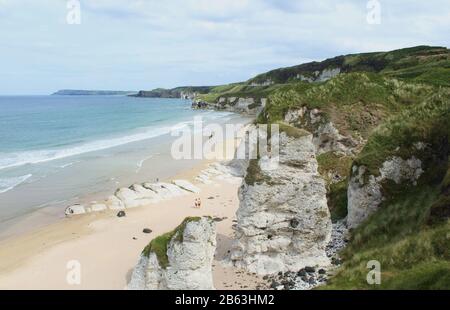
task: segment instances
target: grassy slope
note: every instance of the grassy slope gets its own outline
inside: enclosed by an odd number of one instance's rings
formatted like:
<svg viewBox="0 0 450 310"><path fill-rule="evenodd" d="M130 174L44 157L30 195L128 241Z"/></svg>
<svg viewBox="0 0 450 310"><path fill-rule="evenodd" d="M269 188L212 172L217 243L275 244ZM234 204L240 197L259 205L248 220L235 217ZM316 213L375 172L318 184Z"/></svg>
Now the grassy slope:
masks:
<svg viewBox="0 0 450 310"><path fill-rule="evenodd" d="M420 158L425 168L417 187L409 185L384 184L386 198L379 210L352 232L352 237L348 246L343 252L344 264L326 288L337 289L450 289L450 171L449 167L450 103L448 92L444 91L394 117L374 132L364 149L354 163L359 165L364 164L371 168L370 173L375 173L383 160L393 155L409 158L413 155ZM368 270L365 265L371 260L377 260L381 263L382 273L382 284L378 286L369 286L366 281ZM427 143L428 147L421 152L414 149L413 144L419 141Z"/></svg>
<svg viewBox="0 0 450 310"><path fill-rule="evenodd" d="M284 85L269 95L269 102L258 121L263 123L280 121L289 109L304 107L321 109L324 117L333 121L342 132L359 133L370 140L353 163L367 166L371 174L376 174L382 162L394 154L406 159L414 155L420 158L427 172L420 178L418 187L400 186L385 184L384 188L387 199L376 213L352 233L351 242L342 254L345 263L325 289L371 289L375 288L396 289L450 289L450 199L449 195L450 171L444 178L448 160L448 143L450 116L449 91L444 87L450 75L443 75L442 84L424 77L431 74L434 78L441 69L430 63L426 73L410 75L404 80L394 78L404 73L425 68L423 64L413 69L385 66L376 73L346 73L324 83L311 84L300 82ZM347 178L338 183L330 185L328 193L329 203L333 219L345 218L347 201ZM330 153L318 156L319 166L322 171L337 170L343 175L350 174L351 159ZM382 286L367 285L366 277L368 272L366 265L369 260L379 260L382 268ZM420 152L413 146L417 142L425 142L429 146ZM383 55L401 60L405 55Z"/></svg>
<svg viewBox="0 0 450 310"><path fill-rule="evenodd" d="M356 54L335 57L321 62L314 62L286 68L277 69L257 76L249 81L259 83L270 80L276 83L287 83L297 79L297 75L309 76L315 71L339 67L344 73L357 72L372 72L384 74L392 77L414 79L418 81L430 83L436 85L450 86L450 80L448 76L450 72L450 52L448 49L441 47L418 46L387 52L383 52Z"/></svg>

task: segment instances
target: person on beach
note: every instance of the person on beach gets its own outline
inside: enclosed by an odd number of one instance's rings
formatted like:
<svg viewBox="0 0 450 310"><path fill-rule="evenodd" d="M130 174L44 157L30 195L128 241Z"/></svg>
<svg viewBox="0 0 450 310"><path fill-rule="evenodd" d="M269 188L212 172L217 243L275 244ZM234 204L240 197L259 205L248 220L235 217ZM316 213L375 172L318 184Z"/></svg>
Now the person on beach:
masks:
<svg viewBox="0 0 450 310"><path fill-rule="evenodd" d="M201 206L201 202L200 198L196 198L194 203L194 207L196 208L200 208Z"/></svg>

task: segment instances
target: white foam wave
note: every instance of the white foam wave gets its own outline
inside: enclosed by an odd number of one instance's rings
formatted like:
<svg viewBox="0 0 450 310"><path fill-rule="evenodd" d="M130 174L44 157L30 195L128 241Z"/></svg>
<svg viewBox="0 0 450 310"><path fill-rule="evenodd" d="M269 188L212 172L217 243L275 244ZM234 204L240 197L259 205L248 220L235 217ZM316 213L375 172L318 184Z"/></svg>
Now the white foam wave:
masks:
<svg viewBox="0 0 450 310"><path fill-rule="evenodd" d="M14 188L24 182L32 176L32 174L27 174L27 175L16 177L6 178L0 179L0 194L3 193L4 193Z"/></svg>
<svg viewBox="0 0 450 310"><path fill-rule="evenodd" d="M65 149L41 150L20 152L14 153L0 154L0 170L8 168L21 166L23 165L41 163L87 153L106 149L119 146L130 143L148 139L167 134L171 132L171 127L162 127L155 129L147 129L146 131L126 136L89 142L81 145L69 147Z"/></svg>
<svg viewBox="0 0 450 310"><path fill-rule="evenodd" d="M175 130L191 125L193 125L194 121L184 121L173 126L169 126L157 128L146 128L141 132L121 137L93 141L81 145L73 146L63 149L49 149L9 153L0 153L0 170L15 167L22 166L28 164L36 164L69 157L86 153L112 148L130 143L157 137L163 135L168 134ZM206 118L211 120L234 114L228 112L208 112Z"/></svg>

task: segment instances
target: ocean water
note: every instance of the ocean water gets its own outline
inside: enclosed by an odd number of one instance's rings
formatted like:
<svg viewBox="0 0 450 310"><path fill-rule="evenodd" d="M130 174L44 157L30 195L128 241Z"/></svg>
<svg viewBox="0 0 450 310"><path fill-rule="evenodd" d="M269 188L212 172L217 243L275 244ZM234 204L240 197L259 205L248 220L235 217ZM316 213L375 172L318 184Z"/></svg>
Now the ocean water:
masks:
<svg viewBox="0 0 450 310"><path fill-rule="evenodd" d="M169 171L187 164L170 160L171 129L192 125L194 116L202 116L204 122L227 122L234 116L230 113L192 110L190 101L181 99L139 98L120 96L13 96L0 98L0 222L36 209L57 204L63 205L87 195L106 192L133 181L146 181L151 177L164 177Z"/></svg>

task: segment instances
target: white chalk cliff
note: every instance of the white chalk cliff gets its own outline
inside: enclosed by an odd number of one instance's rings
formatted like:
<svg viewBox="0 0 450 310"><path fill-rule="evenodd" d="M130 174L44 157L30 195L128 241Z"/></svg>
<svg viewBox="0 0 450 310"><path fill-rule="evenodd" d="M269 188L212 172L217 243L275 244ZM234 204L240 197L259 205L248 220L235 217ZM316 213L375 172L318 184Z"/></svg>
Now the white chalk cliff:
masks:
<svg viewBox="0 0 450 310"><path fill-rule="evenodd" d="M201 218L188 218L178 227L171 233L167 245L167 249L166 253L155 253L153 242L158 242L160 247L166 236L161 236L159 240L153 240L141 256L138 263L134 269L132 275L131 280L128 285L128 289L139 290L214 290L212 275L212 263L216 246L216 231L215 222L211 219L207 217Z"/></svg>
<svg viewBox="0 0 450 310"><path fill-rule="evenodd" d="M408 183L412 185L416 185L418 180L423 173L422 162L414 156L406 160L395 156L385 161L379 169L379 176L367 175L367 170L365 166L353 166L347 193L348 201L348 211L347 224L349 228L355 228L376 211L384 199L382 187L384 182L390 180L397 184Z"/></svg>
<svg viewBox="0 0 450 310"><path fill-rule="evenodd" d="M240 204L237 215L236 239L232 248L231 259L236 266L261 275L289 271L297 271L305 266L328 265L329 261L324 250L330 239L332 226L327 204L325 183L318 172L318 165L315 155L315 148L312 135L305 132L304 136L295 138L289 137L284 133L280 133L280 152L279 165L277 169L265 169L271 165L266 165L261 160L252 162L244 182L239 191Z"/></svg>

